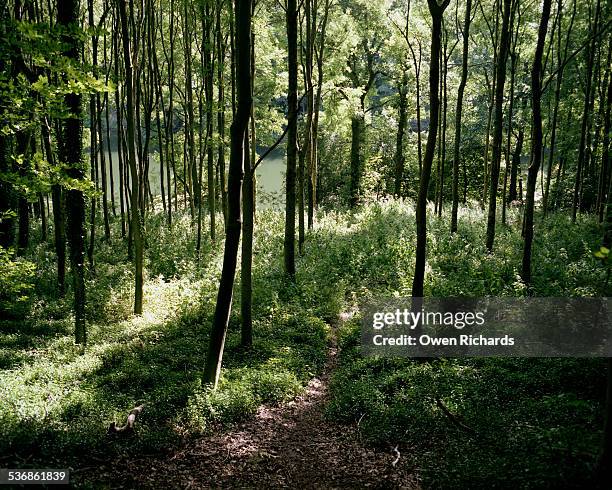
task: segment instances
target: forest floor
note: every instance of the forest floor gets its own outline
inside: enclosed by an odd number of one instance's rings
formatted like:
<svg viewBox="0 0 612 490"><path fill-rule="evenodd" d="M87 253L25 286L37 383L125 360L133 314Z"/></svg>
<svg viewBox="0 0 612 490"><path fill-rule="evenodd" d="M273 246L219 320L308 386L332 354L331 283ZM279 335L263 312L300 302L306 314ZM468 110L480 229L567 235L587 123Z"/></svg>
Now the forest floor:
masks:
<svg viewBox="0 0 612 490"><path fill-rule="evenodd" d="M226 431L195 439L164 456L136 458L126 456L95 468L77 469L78 478L112 488L177 488L188 489L228 487L235 488L397 488L420 489L415 473L405 465L399 464L401 454L396 447L383 448L369 446L360 438L358 427L339 424L328 419L324 413L326 404L329 400L329 379L337 364L338 350L336 335L337 328L333 328L325 367L322 373L310 381L303 393L291 401L277 406L263 405L258 408L255 417ZM351 317L352 313L340 314L340 323Z"/></svg>
<svg viewBox="0 0 612 490"><path fill-rule="evenodd" d="M147 275L143 316L132 316L133 278L117 221L111 239L96 248L96 271L88 274L88 346L84 353L73 344L72 292L58 298L54 253L50 244L36 239L27 256L36 265L31 291L9 318L0 318L0 463L7 468L70 468L73 485L84 488L337 487L362 488L588 488L600 447L606 379L605 359L456 358L424 363L402 358L381 358L362 355L360 314L345 315L372 301L410 296L414 259L414 211L410 202L389 202L364 206L357 211L321 213L317 227L308 234L305 253L297 258L296 281L288 281L283 269L284 213L259 212L253 276L254 344L246 350L240 343L239 290L229 323L221 380L216 391L203 384L201 368L213 315L222 260L222 242L203 241L200 261L194 256L195 238L189 213L177 216L170 231L162 213L148 216ZM460 209L459 232L449 238L448 220L433 218L430 224L426 295L434 297L524 296L525 290L516 272L522 256L522 239L518 212L510 212L507 226L500 226L494 253L487 253L484 241L486 217L477 205ZM602 229L595 219L582 217L573 225L569 215L558 213L540 225L534 249L534 295L545 297L595 297L601 294L607 271L592 253L600 247ZM127 412L143 403L145 407L129 437L108 436L109 423L124 423ZM439 406L440 402L472 431L462 430Z"/></svg>

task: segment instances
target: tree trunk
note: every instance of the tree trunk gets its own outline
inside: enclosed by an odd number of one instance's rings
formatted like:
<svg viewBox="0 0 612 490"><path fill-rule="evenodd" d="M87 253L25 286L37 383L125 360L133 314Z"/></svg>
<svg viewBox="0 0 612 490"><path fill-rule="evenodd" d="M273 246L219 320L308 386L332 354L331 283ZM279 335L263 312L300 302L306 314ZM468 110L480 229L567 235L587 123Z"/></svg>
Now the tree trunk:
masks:
<svg viewBox="0 0 612 490"><path fill-rule="evenodd" d="M57 260L58 291L60 296L63 297L65 293L65 279L66 247L65 224L64 215L65 211L64 206L64 199L62 189L59 184L53 184L51 190L52 195L53 213L54 244L56 252ZM51 166L56 166L51 142L50 129L47 119L43 118L41 129L43 144L47 158Z"/></svg>
<svg viewBox="0 0 612 490"><path fill-rule="evenodd" d="M317 67L317 84L316 95L314 99L314 108L312 134L313 149L312 152L312 165L310 175L310 200L312 207L309 211L309 228L312 228L314 221L314 216L318 203L318 193L317 191L319 183L318 168L318 141L319 113L322 95L323 79L324 71L323 73L324 50L325 44L327 23L331 0L325 0L325 4L323 16L320 26L320 31L318 44L318 49L315 48L316 61Z"/></svg>
<svg viewBox="0 0 612 490"><path fill-rule="evenodd" d="M252 270L253 248L254 216L254 211L253 207L254 197L253 187L254 181L253 177L254 171L251 166L250 158L248 148L245 143L245 153L244 160L246 169L242 190L242 201L244 217L242 235L241 276L241 346L248 347L252 345L253 338L252 329ZM244 141L248 141L247 137Z"/></svg>
<svg viewBox="0 0 612 490"><path fill-rule="evenodd" d="M205 78L204 82L205 88L207 107L206 125L207 157L208 201L210 224L210 237L213 242L216 238L216 203L214 149L213 142L213 107L214 103L213 98L213 87L214 65L212 48L214 45L212 27L212 17L209 4L207 2L205 6L204 18L208 19L205 23L204 37L202 50L205 62Z"/></svg>
<svg viewBox="0 0 612 490"><path fill-rule="evenodd" d="M529 288L531 281L531 256L533 236L534 200L537 177L542 157L542 139L541 86L542 59L551 7L551 0L544 0L539 28L535 54L531 74L532 106L532 150L531 163L528 169L528 176L524 222L524 245L522 265L522 279Z"/></svg>
<svg viewBox="0 0 612 490"><path fill-rule="evenodd" d="M438 95L441 36L441 29L443 14L450 0L446 0L439 6L436 0L428 0L428 5L432 20L430 66L429 80L430 102L430 126L428 134L422 170L419 185L419 190L416 208L416 225L417 237L415 267L412 289L412 297L423 297L426 254L426 246L427 196L435 150L437 134L437 124L439 113L439 99Z"/></svg>
<svg viewBox="0 0 612 490"><path fill-rule="evenodd" d="M444 42L443 55L441 59L442 69L441 91L442 103L442 112L440 120L441 128L440 151L440 165L439 182L438 205L437 210L439 218L442 216L442 212L444 191L445 168L446 156L446 138L447 116L448 99L447 94L447 80L448 62L447 47L448 41L446 28L444 28Z"/></svg>
<svg viewBox="0 0 612 490"><path fill-rule="evenodd" d="M358 204L361 179L361 144L364 122L362 115L353 115L351 122L351 132L350 177L350 203L353 208Z"/></svg>
<svg viewBox="0 0 612 490"><path fill-rule="evenodd" d="M583 173L585 165L587 140L589 123L591 116L590 109L594 59L596 50L595 47L595 37L594 37L586 54L586 83L584 97L584 107L581 125L581 133L577 165L572 205L572 222L575 222L579 205L580 196L582 189ZM595 16L591 28L591 34L597 31L600 11L600 0L597 0Z"/></svg>
<svg viewBox="0 0 612 490"><path fill-rule="evenodd" d="M606 100L606 105L604 117L604 134L602 150L602 156L599 187L598 209L597 209L599 221L602 223L605 205L608 199L610 163L610 131L612 130L611 123L612 101L612 71L608 68L607 76L608 80ZM612 53L612 38L609 47L609 54Z"/></svg>
<svg viewBox="0 0 612 490"><path fill-rule="evenodd" d="M225 101L224 82L225 50L225 44L222 39L221 13L222 5L216 6L216 16L217 20L216 35L217 52L219 59L217 63L217 98L218 102L217 117L217 125L219 136L217 165L220 176L219 183L221 198L221 206L224 218L224 223L227 224L227 197L225 172Z"/></svg>
<svg viewBox="0 0 612 490"><path fill-rule="evenodd" d="M84 265L85 257L85 203L83 191L73 188L66 191L67 235L70 251L70 260L74 291L75 331L75 342L84 346L86 342ZM78 181L85 181L85 175L82 157L82 118L81 95L76 93L65 94L65 103L71 115L62 121L62 130L60 146L60 160L65 163L67 176ZM57 3L57 22L68 30L64 36L65 50L64 54L76 63L80 62L80 42L77 35L69 32L76 32L77 24L79 20L79 0L66 0ZM70 30L70 26L76 30Z"/></svg>
<svg viewBox="0 0 612 490"><path fill-rule="evenodd" d="M139 202L141 179L138 169L136 153L135 112L133 66L134 61L132 57L129 27L130 23L126 10L126 3L129 2L131 16L133 12L133 0L118 0L123 47L125 70L126 103L127 119L127 144L129 165L132 183L130 199L131 203L131 225L130 229L134 246L135 282L135 290L134 313L138 315L142 313L143 293L143 260L144 250L143 233Z"/></svg>
<svg viewBox="0 0 612 490"><path fill-rule="evenodd" d="M297 88L298 69L297 46L297 35L298 13L296 0L287 0L286 24L288 43L288 71L289 75L288 92L288 115L286 191L285 227L284 246L284 264L285 272L292 278L295 274L295 223L296 189L297 141Z"/></svg>
<svg viewBox="0 0 612 490"><path fill-rule="evenodd" d="M402 184L404 173L404 167L405 161L403 149L403 144L407 119L407 96L408 86L407 74L405 71L402 76L402 80L398 87L398 95L399 99L398 104L398 124L396 140L396 147L394 159L395 164L394 179L394 193L397 198L401 197L402 193Z"/></svg>
<svg viewBox="0 0 612 490"><path fill-rule="evenodd" d="M463 36L462 71L457 94L457 100L455 118L455 133L453 153L453 171L452 194L451 229L451 233L457 232L459 193L459 175L461 140L461 128L463 101L463 97L468 77L469 33L471 22L471 6L472 0L466 0Z"/></svg>
<svg viewBox="0 0 612 490"><path fill-rule="evenodd" d="M489 204L487 225L486 248L492 252L495 236L496 210L502 147L503 117L503 103L504 89L506 74L506 63L509 49L510 29L509 22L511 6L511 0L503 0L504 9L502 19L502 25L499 54L497 60L495 82L495 113L492 152L492 159L490 169Z"/></svg>
<svg viewBox="0 0 612 490"><path fill-rule="evenodd" d="M228 187L228 219L222 270L204 374L204 382L212 384L215 389L218 383L227 328L231 308L233 284L237 262L237 257L241 228L241 189L244 169L243 164L246 149L249 117L251 105L251 30L252 0L236 0L235 7L236 35L236 69L237 109L231 129L231 148Z"/></svg>
<svg viewBox="0 0 612 490"><path fill-rule="evenodd" d="M558 0L557 13L559 17L558 21L557 42L557 59L558 71L556 76L555 95L552 120L551 125L551 138L545 188L542 205L545 218L549 208L550 187L553 162L554 162L557 128L557 124L560 102L560 98L564 69L571 36L572 28L576 14L576 0L574 0L572 14L567 32L566 42L563 51L561 42L562 28L562 12L563 4L562 0Z"/></svg>

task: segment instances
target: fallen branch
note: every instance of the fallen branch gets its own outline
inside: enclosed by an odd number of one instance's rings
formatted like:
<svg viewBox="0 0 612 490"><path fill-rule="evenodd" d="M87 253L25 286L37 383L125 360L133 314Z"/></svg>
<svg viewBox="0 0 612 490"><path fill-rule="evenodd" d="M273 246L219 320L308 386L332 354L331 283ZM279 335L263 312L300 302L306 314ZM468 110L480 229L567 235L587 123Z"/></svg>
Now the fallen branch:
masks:
<svg viewBox="0 0 612 490"><path fill-rule="evenodd" d="M394 461L392 462L392 466L395 467L397 463L398 463L401 456L401 455L398 449L398 448L397 444L393 449L393 451L396 455L396 457Z"/></svg>
<svg viewBox="0 0 612 490"><path fill-rule="evenodd" d="M472 428L464 423L446 407L442 401L438 398L436 400L436 404L445 415L456 425L460 428L474 436L477 435L476 431Z"/></svg>
<svg viewBox="0 0 612 490"><path fill-rule="evenodd" d="M131 410L128 415L127 420L125 425L121 426L117 426L115 422L112 422L109 427L108 431L108 435L124 433L129 433L133 432L136 418L144 409L144 405L139 405Z"/></svg>

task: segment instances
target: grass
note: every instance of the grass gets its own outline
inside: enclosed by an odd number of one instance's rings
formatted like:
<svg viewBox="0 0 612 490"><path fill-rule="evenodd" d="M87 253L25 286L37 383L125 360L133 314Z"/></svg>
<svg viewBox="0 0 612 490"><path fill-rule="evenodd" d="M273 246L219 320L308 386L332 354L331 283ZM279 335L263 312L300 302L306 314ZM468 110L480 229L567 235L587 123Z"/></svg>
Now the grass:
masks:
<svg viewBox="0 0 612 490"><path fill-rule="evenodd" d="M332 379L332 400L327 409L327 416L342 423L356 424L365 441L385 447L401 446L403 463L416 468L425 488L582 488L588 487L601 442L606 370L603 359L523 359L501 358L441 359L426 363L412 360L366 357L361 354L360 319L356 318L343 326L340 335L341 361ZM458 235L450 237L447 220L430 219L428 223L428 260L425 290L427 296L523 296L526 290L518 274L521 258L522 242L516 215L510 215L511 226L498 225L494 254L487 254L484 245L486 218L478 208L464 208L460 214ZM600 245L602 230L592 219L584 218L573 226L566 215L559 214L537 223L534 251L534 293L539 296L600 296L606 273L592 254ZM404 214L398 203L363 210L357 234L364 232L364 237L352 241L351 256L360 256L365 270L344 279L361 291L356 297L374 299L392 296L410 296L413 232L412 219ZM339 261L349 251L342 249L329 262ZM461 424L455 423L442 407L446 408Z"/></svg>
<svg viewBox="0 0 612 490"><path fill-rule="evenodd" d="M88 346L83 355L73 342L70 297L58 298L53 290L55 268L49 249L44 244L31 251L31 260L37 264L37 286L25 317L3 321L0 336L0 454L13 454L16 461L34 457L42 460L76 458L83 454L108 456L121 451L152 452L162 450L188 436L209 431L252 415L260 403L279 403L295 396L324 365L329 326L313 314L321 305L285 281L277 249L282 222L277 215L266 216L266 228L272 228L275 240L258 240L254 277L254 348L245 351L239 344L239 320L235 312L231 316L220 388L212 393L201 381L222 258L222 244L206 241L198 264L194 257L194 239L186 216L176 222L171 233L163 228L161 216L152 216L148 223L147 276L143 316L132 316L132 268L124 259L125 250L119 238L100 246L87 282L88 306ZM138 421L136 436L127 440L112 440L105 434L111 421L123 424L130 409L143 402L147 407Z"/></svg>
<svg viewBox="0 0 612 490"><path fill-rule="evenodd" d="M0 454L12 454L18 464L31 457L50 462L76 460L84 453L109 457L116 453L160 451L189 437L250 417L261 403L280 403L295 396L324 365L330 326L341 312L379 298L410 295L414 262L414 212L410 202L388 201L349 211L320 212L316 228L308 233L304 256L298 257L296 282L288 282L282 271L283 214L268 209L258 212L253 273L255 345L248 351L239 346L239 294L236 290L219 390L211 392L201 381L222 256L222 243L204 239L199 261L194 257L195 237L188 216L178 214L170 232L159 213L148 216L144 315L132 317L132 271L115 222L114 239L100 243L88 282L89 346L82 356L73 343L69 295L59 299L55 293L54 253L47 243L32 249L27 258L36 264L35 289L19 309L27 313L2 322L0 333ZM602 420L604 365L601 359L449 359L420 364L406 359L368 358L360 354L358 317L340 328L340 363L333 377L327 416L341 423L357 424L364 439L378 445L402 445L402 464L414 465L427 488L577 487L586 482L598 448ZM428 220L428 258L425 290L427 296L522 296L526 292L518 274L522 244L517 213L509 213L508 225L498 224L494 254L485 253L485 215L475 206L460 209L459 233L451 237L447 218ZM596 221L583 217L573 226L567 216L560 214L536 222L534 289L539 296L600 296L606 272L592 254L599 246L601 231ZM111 420L122 424L128 411L140 403L147 404L133 437L113 440L105 434ZM440 409L441 403L472 431L463 430Z"/></svg>

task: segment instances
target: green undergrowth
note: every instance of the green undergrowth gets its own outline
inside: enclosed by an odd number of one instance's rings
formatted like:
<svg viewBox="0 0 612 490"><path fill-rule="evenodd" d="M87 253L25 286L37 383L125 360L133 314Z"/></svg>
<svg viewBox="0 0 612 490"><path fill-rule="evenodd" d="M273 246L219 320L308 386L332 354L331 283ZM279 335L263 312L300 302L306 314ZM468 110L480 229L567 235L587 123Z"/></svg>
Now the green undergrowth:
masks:
<svg viewBox="0 0 612 490"><path fill-rule="evenodd" d="M423 362L407 359L367 357L361 355L360 320L359 316L343 325L339 334L340 360L331 382L332 399L326 413L333 420L357 426L364 440L387 449L399 445L402 463L416 469L424 488L588 488L601 441L606 368L603 359L522 359L500 358L445 359ZM518 216L510 214L508 226L498 224L494 253L487 255L484 243L486 217L477 207L460 210L459 232L451 238L446 220L428 220L428 258L425 291L428 296L523 296L526 290L519 276L522 248ZM392 203L363 211L356 230L368 230L366 237L352 241L352 250L329 247L332 255L323 260L343 262L361 257L362 270L343 279L364 291L370 299L410 295L413 262L413 219L402 214L403 205ZM592 253L599 248L602 232L595 220L583 218L573 225L568 216L559 213L544 221L537 217L533 259L534 293L539 296L600 296L606 273Z"/></svg>
<svg viewBox="0 0 612 490"><path fill-rule="evenodd" d="M70 287L65 298L57 297L54 254L50 245L38 245L28 256L38 267L26 315L4 319L0 325L0 455L8 455L21 464L31 458L47 461L99 456L110 457L117 451L152 452L162 450L190 435L207 432L249 417L262 403L277 404L294 397L324 365L330 328L326 320L338 314L315 286L290 284L282 272L282 217L278 212L259 216L253 276L254 314L254 345L250 350L240 347L239 294L237 287L228 333L219 389L213 392L201 381L222 259L222 241L203 240L198 261L189 216L176 215L171 232L166 226L161 215L151 215L147 222L146 272L144 314L135 318L131 313L133 294L132 266L126 260L127 251L116 222L111 242L101 241L87 279L88 344L83 355L74 344ZM107 436L109 423L124 424L129 411L142 403L146 406L136 425L136 433L128 438Z"/></svg>
<svg viewBox="0 0 612 490"><path fill-rule="evenodd" d="M219 390L212 392L201 381L222 259L222 240L203 239L198 260L195 251L195 237L188 215L175 214L171 231L160 213L147 217L146 277L144 315L132 316L133 272L116 221L111 242L101 240L87 278L89 345L82 356L72 341L71 288L64 299L57 296L54 252L50 245L37 245L24 257L36 265L32 287L20 287L22 316L14 315L2 322L0 330L0 454L13 454L18 463L33 456L49 463L98 455L110 457L117 452L149 452L161 450L187 437L216 429L251 416L262 403L280 403L295 396L324 366L330 329L340 314L378 298L410 296L414 263L414 212L411 202L389 202L366 205L354 211L320 211L315 229L307 233L304 254L297 257L296 282L290 282L282 272L284 213L265 209L257 214L253 274L254 348L247 350L240 347L238 274ZM584 482L595 459L600 433L603 401L604 363L597 359L452 359L421 363L398 359L365 358L360 354L358 317L340 327L341 358L332 380L327 416L342 423L358 425L364 440L386 447L400 445L402 463L415 467L426 488L578 487ZM428 219L428 256L425 290L426 296L521 296L527 294L519 276L522 243L518 212L509 212L507 225L498 224L494 252L487 254L484 245L486 217L477 207L460 208L459 232L451 237L447 217ZM580 217L574 225L565 214L536 219L533 284L538 296L600 296L606 272L592 254L600 245L601 228L593 219ZM123 424L130 408L146 404L132 437L113 438L105 434L111 421Z"/></svg>

